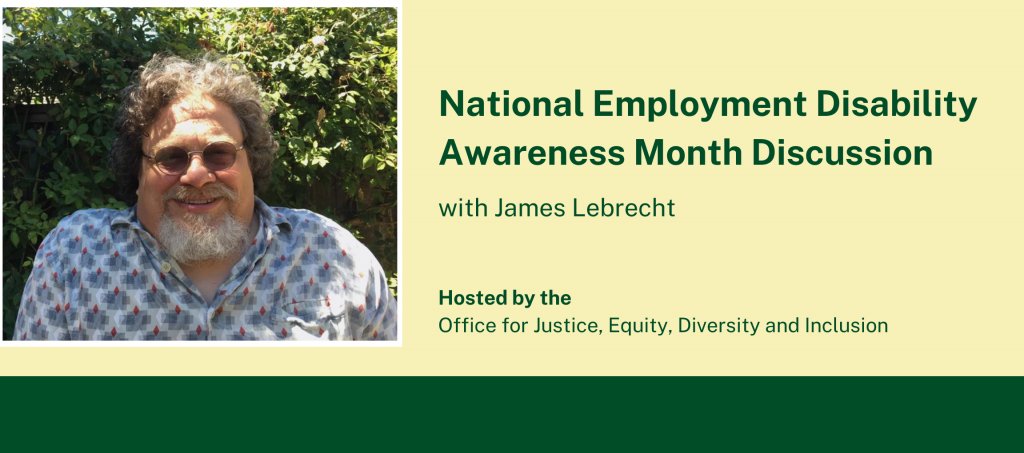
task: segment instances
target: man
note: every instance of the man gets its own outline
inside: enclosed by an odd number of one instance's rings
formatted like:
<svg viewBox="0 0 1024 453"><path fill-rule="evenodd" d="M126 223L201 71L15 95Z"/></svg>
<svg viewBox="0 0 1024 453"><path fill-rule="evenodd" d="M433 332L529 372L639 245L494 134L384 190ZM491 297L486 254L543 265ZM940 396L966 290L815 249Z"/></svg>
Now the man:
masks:
<svg viewBox="0 0 1024 453"><path fill-rule="evenodd" d="M269 182L271 165L278 146L272 135L257 84L235 64L207 56L194 61L157 55L141 70L137 83L126 89L116 125L117 135L110 158L126 199L137 204L126 210L95 209L79 211L60 221L39 247L23 296L14 335L14 340L395 340L397 335L397 308L380 265L366 247L333 221L309 211L269 207L253 194Z"/></svg>

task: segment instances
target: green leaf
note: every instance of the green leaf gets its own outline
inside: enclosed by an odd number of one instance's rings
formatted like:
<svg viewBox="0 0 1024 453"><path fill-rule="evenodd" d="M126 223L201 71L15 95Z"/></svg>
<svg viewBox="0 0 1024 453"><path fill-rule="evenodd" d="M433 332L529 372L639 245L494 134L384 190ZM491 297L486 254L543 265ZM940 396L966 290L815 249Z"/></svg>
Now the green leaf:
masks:
<svg viewBox="0 0 1024 453"><path fill-rule="evenodd" d="M16 246L18 246L20 242L20 238L17 233L16 231L12 231L10 236L12 244Z"/></svg>
<svg viewBox="0 0 1024 453"><path fill-rule="evenodd" d="M74 134L77 129L78 125L78 124L75 119L70 119L68 125L68 130L72 132Z"/></svg>
<svg viewBox="0 0 1024 453"><path fill-rule="evenodd" d="M73 136L69 139L71 146L75 146L80 141L80 137L76 135Z"/></svg>
<svg viewBox="0 0 1024 453"><path fill-rule="evenodd" d="M365 169L369 168L372 164L374 157L372 154L368 154L364 156L362 163L362 168Z"/></svg>
<svg viewBox="0 0 1024 453"><path fill-rule="evenodd" d="M87 133L88 131L88 125L86 124L80 124L77 129L75 133L77 135L83 135Z"/></svg>

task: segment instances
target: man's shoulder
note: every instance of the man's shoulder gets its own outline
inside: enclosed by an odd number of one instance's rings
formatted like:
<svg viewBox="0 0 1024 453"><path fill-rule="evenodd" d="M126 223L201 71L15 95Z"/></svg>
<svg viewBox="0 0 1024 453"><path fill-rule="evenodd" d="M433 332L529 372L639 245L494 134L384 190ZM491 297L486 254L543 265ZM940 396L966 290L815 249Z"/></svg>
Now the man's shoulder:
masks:
<svg viewBox="0 0 1024 453"><path fill-rule="evenodd" d="M122 210L107 208L97 208L79 210L61 219L51 232L51 236L68 231L89 235L90 236L110 231L117 224L123 222L127 223L130 215L130 209Z"/></svg>
<svg viewBox="0 0 1024 453"><path fill-rule="evenodd" d="M368 249L349 231L328 217L306 209L296 209L281 207L268 207L273 219L281 228L283 223L287 223L291 235L297 239L312 240L323 246L336 247L348 254L359 256L366 254L372 256Z"/></svg>
<svg viewBox="0 0 1024 453"><path fill-rule="evenodd" d="M38 248L36 259L37 266L41 259L45 259L55 268L60 268L62 264L60 260L68 253L81 255L81 252L97 245L106 245L108 241L113 240L112 231L119 220L128 218L128 210L119 210L107 208L78 210L60 220L57 224L41 242Z"/></svg>

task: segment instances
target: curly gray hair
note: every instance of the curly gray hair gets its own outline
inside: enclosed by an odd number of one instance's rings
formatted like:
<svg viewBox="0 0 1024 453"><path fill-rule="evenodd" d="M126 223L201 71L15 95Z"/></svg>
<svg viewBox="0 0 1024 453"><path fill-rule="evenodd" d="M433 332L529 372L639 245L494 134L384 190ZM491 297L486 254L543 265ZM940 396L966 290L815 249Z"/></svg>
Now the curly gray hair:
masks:
<svg viewBox="0 0 1024 453"><path fill-rule="evenodd" d="M185 95L200 93L230 106L240 123L254 183L254 189L258 192L269 182L273 161L279 145L275 140L267 118L272 112L262 104L259 85L240 62L228 60L213 53L207 53L190 61L179 57L157 54L139 71L137 80L123 91L121 106L116 116L115 125L116 136L109 156L123 201L131 205L137 202L138 177L142 158L142 141L161 109Z"/></svg>

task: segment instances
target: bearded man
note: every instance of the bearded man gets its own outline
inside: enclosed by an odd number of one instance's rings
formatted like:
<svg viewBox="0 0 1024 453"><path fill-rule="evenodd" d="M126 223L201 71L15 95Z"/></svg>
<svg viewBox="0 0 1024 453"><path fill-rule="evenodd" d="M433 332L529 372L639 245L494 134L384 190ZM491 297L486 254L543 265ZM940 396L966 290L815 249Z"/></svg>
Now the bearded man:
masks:
<svg viewBox="0 0 1024 453"><path fill-rule="evenodd" d="M190 61L158 54L139 72L137 81L124 91L110 159L125 199L135 206L123 211L96 209L79 211L66 218L42 241L24 291L14 334L14 340L394 340L397 336L397 303L388 288L386 277L376 258L348 232L330 219L305 210L268 207L254 194L268 184L278 143L274 140L257 83L238 64L209 55Z"/></svg>

